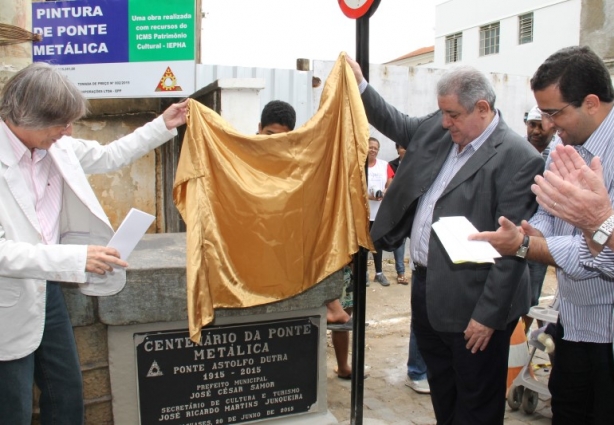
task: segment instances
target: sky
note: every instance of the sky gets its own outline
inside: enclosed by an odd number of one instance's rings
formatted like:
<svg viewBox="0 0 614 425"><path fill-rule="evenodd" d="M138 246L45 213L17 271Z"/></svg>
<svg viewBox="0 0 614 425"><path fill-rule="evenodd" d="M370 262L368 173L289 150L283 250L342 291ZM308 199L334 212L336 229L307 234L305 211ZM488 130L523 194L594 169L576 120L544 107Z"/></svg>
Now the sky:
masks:
<svg viewBox="0 0 614 425"><path fill-rule="evenodd" d="M312 60L336 60L340 52L344 51L356 58L356 21L345 16L336 0L202 0L202 34L201 61L206 64L291 69L296 69L296 58L304 58ZM443 0L382 0L369 22L369 63L385 63L419 48L433 45L435 36L435 7Z"/></svg>

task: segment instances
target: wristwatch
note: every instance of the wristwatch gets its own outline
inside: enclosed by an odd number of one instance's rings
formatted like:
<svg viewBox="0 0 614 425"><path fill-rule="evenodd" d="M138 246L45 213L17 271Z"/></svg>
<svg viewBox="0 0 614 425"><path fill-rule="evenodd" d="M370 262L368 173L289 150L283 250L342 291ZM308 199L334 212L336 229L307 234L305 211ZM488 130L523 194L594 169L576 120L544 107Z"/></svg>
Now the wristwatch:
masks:
<svg viewBox="0 0 614 425"><path fill-rule="evenodd" d="M614 214L607 219L607 220L603 222L597 230L593 233L592 240L596 243L602 246L606 244L612 233L614 229Z"/></svg>
<svg viewBox="0 0 614 425"><path fill-rule="evenodd" d="M522 243L518 249L515 255L520 258L525 258L527 254L529 247L530 238L528 235L524 235L524 237Z"/></svg>

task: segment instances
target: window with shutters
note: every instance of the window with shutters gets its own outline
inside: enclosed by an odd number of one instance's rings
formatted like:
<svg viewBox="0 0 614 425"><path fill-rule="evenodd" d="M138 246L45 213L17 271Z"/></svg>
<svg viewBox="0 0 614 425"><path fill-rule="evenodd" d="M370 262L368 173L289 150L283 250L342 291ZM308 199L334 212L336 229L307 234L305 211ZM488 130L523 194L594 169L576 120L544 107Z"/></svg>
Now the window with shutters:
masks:
<svg viewBox="0 0 614 425"><path fill-rule="evenodd" d="M490 55L499 53L500 24L498 22L491 24L487 25L480 28L480 56Z"/></svg>
<svg viewBox="0 0 614 425"><path fill-rule="evenodd" d="M518 40L519 44L524 44L533 42L533 12L525 14L519 16L519 38Z"/></svg>
<svg viewBox="0 0 614 425"><path fill-rule="evenodd" d="M462 33L457 33L452 35L446 36L446 55L445 62L450 63L457 62L462 60Z"/></svg>

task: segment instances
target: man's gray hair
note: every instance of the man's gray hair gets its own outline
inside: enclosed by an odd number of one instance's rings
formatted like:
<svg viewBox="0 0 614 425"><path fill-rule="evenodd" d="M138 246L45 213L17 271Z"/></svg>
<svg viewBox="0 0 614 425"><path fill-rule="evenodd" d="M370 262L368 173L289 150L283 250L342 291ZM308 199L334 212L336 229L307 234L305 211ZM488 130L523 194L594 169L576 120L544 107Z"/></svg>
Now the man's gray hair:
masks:
<svg viewBox="0 0 614 425"><path fill-rule="evenodd" d="M451 69L445 72L437 83L437 92L438 96L456 95L460 104L469 112L472 112L477 102L481 100L486 100L491 109L494 110L496 95L490 82L483 73L472 67L466 66L459 66Z"/></svg>
<svg viewBox="0 0 614 425"><path fill-rule="evenodd" d="M2 91L0 102L0 118L16 126L34 130L57 126L65 126L83 117L87 112L87 101L77 87L57 69L46 63L36 62L19 71L7 82Z"/></svg>

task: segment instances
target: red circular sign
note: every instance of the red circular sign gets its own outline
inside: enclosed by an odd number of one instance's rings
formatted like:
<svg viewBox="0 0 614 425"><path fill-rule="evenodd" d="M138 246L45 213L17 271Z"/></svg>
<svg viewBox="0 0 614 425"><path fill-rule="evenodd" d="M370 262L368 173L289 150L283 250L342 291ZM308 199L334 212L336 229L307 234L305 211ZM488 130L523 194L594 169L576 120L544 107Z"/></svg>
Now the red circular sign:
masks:
<svg viewBox="0 0 614 425"><path fill-rule="evenodd" d="M372 4L373 4L374 0L338 0L340 6L342 11L348 18L357 19L361 17L367 13Z"/></svg>

